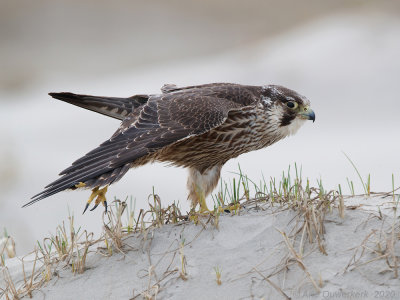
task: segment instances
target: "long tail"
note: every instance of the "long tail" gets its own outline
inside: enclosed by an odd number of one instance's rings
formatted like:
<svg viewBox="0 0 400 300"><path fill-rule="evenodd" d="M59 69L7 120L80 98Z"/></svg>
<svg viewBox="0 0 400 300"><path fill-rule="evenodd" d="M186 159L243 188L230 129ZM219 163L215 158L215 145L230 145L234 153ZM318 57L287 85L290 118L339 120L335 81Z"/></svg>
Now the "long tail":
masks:
<svg viewBox="0 0 400 300"><path fill-rule="evenodd" d="M49 93L50 96L54 98L98 113L118 119L123 120L127 114L131 113L135 109L140 106L146 103L148 99L148 95L137 95L127 98L107 97L99 96L95 96L75 94L67 92L62 92L60 93Z"/></svg>
<svg viewBox="0 0 400 300"><path fill-rule="evenodd" d="M31 199L31 201L23 205L22 207L30 206L36 202L43 199L65 190L78 188L79 183L84 183L81 188L91 188L104 186L109 185L121 179L130 168L130 164L126 164L118 168L108 170L108 172L103 170L87 174L88 172L80 174L75 178L71 178L70 174L67 174L48 185L47 185L43 191L35 195Z"/></svg>

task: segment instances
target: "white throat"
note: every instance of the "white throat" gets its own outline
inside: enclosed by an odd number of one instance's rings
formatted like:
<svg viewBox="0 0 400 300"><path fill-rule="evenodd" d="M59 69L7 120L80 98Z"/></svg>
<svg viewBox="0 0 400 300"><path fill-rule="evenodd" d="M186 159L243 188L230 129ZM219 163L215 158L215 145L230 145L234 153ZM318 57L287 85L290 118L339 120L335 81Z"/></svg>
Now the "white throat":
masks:
<svg viewBox="0 0 400 300"><path fill-rule="evenodd" d="M286 136L293 135L295 134L306 121L306 120L298 118L295 118L289 125L281 127L281 130L284 130L286 134L285 134Z"/></svg>
<svg viewBox="0 0 400 300"><path fill-rule="evenodd" d="M269 113L269 115L270 123L275 125L276 130L278 130L281 136L284 137L292 135L294 135L306 121L306 120L298 118L299 117L294 118L289 125L283 126L280 125L281 120L284 113L284 110L279 106L274 106L272 110Z"/></svg>

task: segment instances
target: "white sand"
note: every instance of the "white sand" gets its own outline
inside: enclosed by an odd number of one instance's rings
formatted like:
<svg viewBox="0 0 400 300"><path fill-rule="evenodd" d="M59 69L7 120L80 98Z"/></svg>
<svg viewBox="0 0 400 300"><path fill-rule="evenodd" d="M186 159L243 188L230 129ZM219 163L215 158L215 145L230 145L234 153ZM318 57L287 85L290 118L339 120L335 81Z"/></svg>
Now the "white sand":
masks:
<svg viewBox="0 0 400 300"><path fill-rule="evenodd" d="M192 60L180 60L133 70L124 74L110 74L105 78L46 81L16 98L4 103L0 110L0 189L0 229L5 228L15 238L17 254L22 255L31 249L31 245L45 236L65 217L69 209L75 213L77 223L96 233L101 231L98 221L102 212L98 210L81 216L88 195L88 191L62 192L27 208L20 209L35 193L40 192L45 185L56 179L59 172L109 137L119 125L118 121L52 99L46 94L51 91L67 91L100 95L127 96L137 93L156 93L164 83L175 83L181 86L211 82L233 82L258 85L272 83L285 85L307 96L310 100L317 117L316 122L304 125L296 135L265 149L242 155L228 162L222 170L222 177L227 181L237 171L238 162L250 178L258 181L263 173L267 179L281 176L283 170L295 162L303 167L303 174L314 186L321 177L325 187L331 189L341 183L344 193L349 193L346 177L355 182L356 193L362 191L356 172L341 152L344 151L353 159L364 179L371 173L371 183L373 191L388 191L391 187L391 173L395 174L396 183L400 182L400 163L398 152L400 141L397 137L400 124L397 107L400 66L400 22L396 15L354 11L314 21L284 34L226 52ZM189 209L186 187L186 170L155 164L129 171L120 182L110 187L108 196L123 199L131 195L137 199L137 207L146 207L146 200L153 186L166 202L180 201L184 210ZM21 127L21 120L30 125Z"/></svg>
<svg viewBox="0 0 400 300"><path fill-rule="evenodd" d="M146 236L139 234L132 235L125 241L124 254L115 252L111 257L105 257L98 253L89 254L86 271L79 275L72 274L70 267L60 268L59 277L52 279L43 289L34 292L34 299L129 299L153 287L150 292L155 293L154 285L158 282L158 299L281 299L285 298L263 278L279 270L291 256L279 230L289 235L296 225L296 212L292 210L282 210L264 207L257 209L252 208L242 210L239 216L221 215L218 230L210 222L205 227L188 222L177 225L166 225L151 232ZM326 216L324 242L327 255L322 254L315 243L305 243L303 262L312 277L320 287L320 292L316 291L306 274L294 260L289 260L289 268L268 278L292 299L308 298L313 299L375 299L385 295L384 299L400 299L400 282L389 269L385 259L380 259L366 263L380 255L371 251L378 251L377 243L380 238L383 248L387 238L381 234L391 231L393 212L391 198L374 198L366 199L359 197L346 200L347 206L358 206L358 209L346 209L345 218L341 219L336 208ZM179 246L182 241L186 242L183 250L187 263L187 280L181 279L177 270L181 269ZM20 267L16 259L6 261L14 277L21 277ZM376 235L371 235L362 256L360 248L355 257L355 263L353 256L366 237L376 230ZM216 283L215 267L222 269L221 286ZM150 280L148 274L150 266L154 267ZM298 238L294 246L297 253L299 249ZM398 242L394 249L400 254L400 247ZM378 207L387 207L381 210L381 219Z"/></svg>

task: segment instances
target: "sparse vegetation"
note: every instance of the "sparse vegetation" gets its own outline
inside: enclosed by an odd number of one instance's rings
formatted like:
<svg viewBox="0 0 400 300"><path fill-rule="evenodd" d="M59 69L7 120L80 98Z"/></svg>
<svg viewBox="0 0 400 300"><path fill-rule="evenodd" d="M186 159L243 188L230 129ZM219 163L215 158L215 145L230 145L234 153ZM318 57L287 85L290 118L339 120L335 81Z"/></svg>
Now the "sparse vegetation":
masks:
<svg viewBox="0 0 400 300"><path fill-rule="evenodd" d="M154 189L148 199L149 210L140 209L136 214L136 202L127 198L123 202L115 198L108 212L103 215L103 234L97 239L81 227L75 227L73 214L69 214L67 226L64 222L56 228L55 234L37 243L36 249L21 260L24 277L22 281L14 281L7 267L5 254L7 242L0 248L1 268L5 283L4 288L0 290L0 296L9 299L18 299L27 295L31 296L33 291L40 288L57 275L60 269L69 268L73 274L83 274L87 268L87 257L92 251L108 257L118 253L124 255L131 250L125 241L133 234L142 236L144 249L148 252L149 268L145 271L148 282L145 289L134 294L134 299L140 296L146 299L155 299L163 287L161 283L166 282L172 278L189 280L188 265L185 249L194 241L187 241L182 235L176 247L170 246L169 253L173 253L170 263L160 276L157 268L161 260L167 256L166 252L156 263L151 260L151 243L154 237L154 230L169 224L186 224L194 219L201 229L195 239L211 225L215 230L219 230L220 218L224 213L239 215L241 210L264 210L273 213L288 211L296 212L288 231L279 230L286 254L273 270L267 273L256 266L251 268L247 274L257 274L284 297L288 297L284 290L272 280L273 277L287 272L290 266L296 265L304 273L305 277L318 293L325 280L321 274L312 274L304 260L315 248L326 256L325 225L326 214L336 211L343 220L346 211L345 200L354 195L354 183L347 178L351 196L344 195L340 184L337 190L329 190L325 188L321 179L317 179L317 187L311 187L309 179L302 178L302 169L295 164L293 169L289 168L279 179L273 178L267 181L263 175L259 183L255 183L244 174L239 165L239 171L230 182L221 181L219 191L213 196L214 204L214 212L206 216L192 211L186 215L182 214L178 203L174 203L164 208ZM362 244L355 248L353 257L344 270L350 271L379 260L385 260L389 271L398 277L398 249L397 245L400 235L397 211L400 197L396 192L394 176L392 174L392 191L388 193L372 193L370 189L370 175L366 184L355 166L349 158L361 181L365 194L391 198L394 212L393 220L389 226L382 226L379 231L372 231L364 240ZM222 269L218 265L214 268L217 284L222 285ZM172 269L176 258L179 265Z"/></svg>
<svg viewBox="0 0 400 300"><path fill-rule="evenodd" d="M222 270L219 266L215 266L217 267L214 267L214 269L216 276L216 281L218 285L221 285L222 283L221 278Z"/></svg>
<svg viewBox="0 0 400 300"><path fill-rule="evenodd" d="M15 245L14 239L10 236L8 234L6 229L4 229L4 235L1 239L0 237L0 260L3 261L5 260L5 256L6 254L8 258L12 258L15 257L16 254Z"/></svg>
<svg viewBox="0 0 400 300"><path fill-rule="evenodd" d="M350 158L347 154L343 152L343 153L348 160L351 164L356 172L359 178L363 188L365 195L370 196L371 190L371 179L370 174L368 174L367 181L367 183L364 183L364 180L363 180L361 175L353 161ZM352 181L351 183L351 188L353 196L354 196L354 187Z"/></svg>
<svg viewBox="0 0 400 300"><path fill-rule="evenodd" d="M189 279L187 278L186 265L187 265L186 258L184 253L185 239L183 238L181 238L181 241L179 245L179 252L181 265L180 272L180 278L184 280L185 280Z"/></svg>

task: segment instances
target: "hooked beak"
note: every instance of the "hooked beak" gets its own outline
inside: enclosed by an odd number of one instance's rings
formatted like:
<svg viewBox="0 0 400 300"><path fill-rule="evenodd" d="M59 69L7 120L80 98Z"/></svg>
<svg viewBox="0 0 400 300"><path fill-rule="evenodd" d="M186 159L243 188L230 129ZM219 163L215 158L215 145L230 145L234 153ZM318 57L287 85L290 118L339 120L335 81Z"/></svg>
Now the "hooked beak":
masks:
<svg viewBox="0 0 400 300"><path fill-rule="evenodd" d="M311 120L314 122L315 122L315 115L314 111L310 108L309 107L305 107L303 111L299 114L302 119Z"/></svg>

